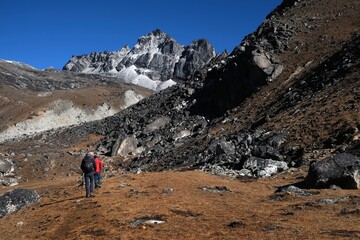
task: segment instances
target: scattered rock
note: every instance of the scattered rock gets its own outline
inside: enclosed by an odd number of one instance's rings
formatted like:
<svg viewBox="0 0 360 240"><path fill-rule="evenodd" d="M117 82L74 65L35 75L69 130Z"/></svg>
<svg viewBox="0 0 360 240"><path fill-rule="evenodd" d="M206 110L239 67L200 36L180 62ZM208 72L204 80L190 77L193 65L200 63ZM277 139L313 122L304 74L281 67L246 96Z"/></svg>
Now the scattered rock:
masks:
<svg viewBox="0 0 360 240"><path fill-rule="evenodd" d="M120 144L115 143L112 152L112 156L125 156L134 151L137 149L138 142L135 136L129 136L122 140L119 140L118 143Z"/></svg>
<svg viewBox="0 0 360 240"><path fill-rule="evenodd" d="M37 202L40 200L40 196L38 195L36 191L32 190L24 189L14 189L0 196L0 218L8 214L14 213L21 209L22 208Z"/></svg>
<svg viewBox="0 0 360 240"><path fill-rule="evenodd" d="M22 227L24 224L25 223L21 221L17 223L16 226L17 227Z"/></svg>
<svg viewBox="0 0 360 240"><path fill-rule="evenodd" d="M273 231L276 230L284 228L280 226L275 224L268 224L265 228L261 229L265 232Z"/></svg>
<svg viewBox="0 0 360 240"><path fill-rule="evenodd" d="M360 210L359 208L353 209L349 209L345 208L341 210L340 215L351 215L360 216Z"/></svg>
<svg viewBox="0 0 360 240"><path fill-rule="evenodd" d="M205 187L201 187L199 188L205 191L214 192L231 192L231 190L225 186L214 186L216 187L208 186L203 186Z"/></svg>
<svg viewBox="0 0 360 240"><path fill-rule="evenodd" d="M5 186L14 186L18 185L18 180L16 178L12 178L9 177L5 178L0 178L0 184L4 185Z"/></svg>
<svg viewBox="0 0 360 240"><path fill-rule="evenodd" d="M227 226L231 228L241 228L246 226L246 224L240 221L234 221L230 222Z"/></svg>
<svg viewBox="0 0 360 240"><path fill-rule="evenodd" d="M316 201L317 203L332 204L342 202L351 201L355 201L360 202L360 197L358 196L344 196L346 197L334 198L330 198L320 199Z"/></svg>
<svg viewBox="0 0 360 240"><path fill-rule="evenodd" d="M15 170L14 164L11 159L7 159L3 160L0 160L0 176L8 176L13 174Z"/></svg>
<svg viewBox="0 0 360 240"><path fill-rule="evenodd" d="M168 195L172 193L173 193L174 190L171 188L164 188L161 193L164 194Z"/></svg>
<svg viewBox="0 0 360 240"><path fill-rule="evenodd" d="M176 141L180 139L184 138L191 135L191 132L188 130L181 130L181 131L176 133L175 135L174 133L173 139Z"/></svg>
<svg viewBox="0 0 360 240"><path fill-rule="evenodd" d="M258 177L268 177L288 169L287 163L282 161L277 161L270 159L265 159L254 157L249 158L251 159L246 160L243 166L243 168L250 170L252 173Z"/></svg>
<svg viewBox="0 0 360 240"><path fill-rule="evenodd" d="M157 119L152 122L145 127L145 131L147 132L151 132L160 128L164 126L170 122L170 119L167 117L161 117Z"/></svg>
<svg viewBox="0 0 360 240"><path fill-rule="evenodd" d="M231 155L235 154L235 145L231 142L221 142L217 144L216 149L216 155L226 154L227 155Z"/></svg>
<svg viewBox="0 0 360 240"><path fill-rule="evenodd" d="M360 189L360 158L350 154L344 153L340 153L332 156L320 161L315 161L311 163L309 169L308 174L306 178L306 182L309 187L320 188L327 188L331 185L336 185L344 189Z"/></svg>
<svg viewBox="0 0 360 240"><path fill-rule="evenodd" d="M295 186L293 185L289 185L291 186L280 187L274 192L278 193L276 192L285 193L295 193L302 196L311 196L315 194L320 194L317 192L312 192L306 191Z"/></svg>
<svg viewBox="0 0 360 240"><path fill-rule="evenodd" d="M328 234L337 238L339 237L344 238L360 238L360 231L356 231L340 230L334 230L328 233Z"/></svg>
<svg viewBox="0 0 360 240"><path fill-rule="evenodd" d="M178 215L185 217L194 218L202 215L198 213L194 213L190 211L174 210L172 210L170 211Z"/></svg>
<svg viewBox="0 0 360 240"><path fill-rule="evenodd" d="M131 225L136 226L149 224L151 225L158 224L162 224L166 222L166 220L161 216L156 216L154 217L144 217L136 219L130 223Z"/></svg>
<svg viewBox="0 0 360 240"><path fill-rule="evenodd" d="M333 184L334 185L330 185L329 188L329 189L336 190L341 190L342 188L338 186Z"/></svg>

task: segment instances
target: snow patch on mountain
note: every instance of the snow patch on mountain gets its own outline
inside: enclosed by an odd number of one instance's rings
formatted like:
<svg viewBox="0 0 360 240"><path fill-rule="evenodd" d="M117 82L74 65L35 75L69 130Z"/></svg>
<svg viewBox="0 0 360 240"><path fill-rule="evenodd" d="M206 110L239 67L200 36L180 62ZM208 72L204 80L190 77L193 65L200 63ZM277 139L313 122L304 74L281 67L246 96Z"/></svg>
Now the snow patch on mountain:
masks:
<svg viewBox="0 0 360 240"><path fill-rule="evenodd" d="M35 135L41 132L45 131L69 126L102 119L106 117L111 116L143 99L143 96L140 95L131 90L129 90L124 93L123 104L120 108L115 108L105 102L103 104L94 109L88 108L81 108L73 104L73 102L66 100L58 100L51 103L47 109L37 112L33 118L17 123L4 131L0 133L0 143L4 142L11 139L19 138L19 137Z"/></svg>
<svg viewBox="0 0 360 240"><path fill-rule="evenodd" d="M16 65L18 66L27 68L36 69L36 68L28 64L27 64L20 62L9 60L4 59L0 59L1 62L4 62Z"/></svg>

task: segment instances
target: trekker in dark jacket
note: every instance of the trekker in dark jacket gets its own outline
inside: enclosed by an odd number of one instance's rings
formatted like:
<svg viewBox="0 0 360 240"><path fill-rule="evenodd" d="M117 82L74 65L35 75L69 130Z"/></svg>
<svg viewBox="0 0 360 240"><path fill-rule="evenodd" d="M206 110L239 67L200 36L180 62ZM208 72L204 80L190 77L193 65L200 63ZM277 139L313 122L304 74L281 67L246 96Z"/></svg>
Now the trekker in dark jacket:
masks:
<svg viewBox="0 0 360 240"><path fill-rule="evenodd" d="M82 161L81 166L81 168L83 172L85 180L86 197L94 197L94 195L92 195L92 193L94 189L94 173L96 168L96 164L94 160L94 152L88 152Z"/></svg>

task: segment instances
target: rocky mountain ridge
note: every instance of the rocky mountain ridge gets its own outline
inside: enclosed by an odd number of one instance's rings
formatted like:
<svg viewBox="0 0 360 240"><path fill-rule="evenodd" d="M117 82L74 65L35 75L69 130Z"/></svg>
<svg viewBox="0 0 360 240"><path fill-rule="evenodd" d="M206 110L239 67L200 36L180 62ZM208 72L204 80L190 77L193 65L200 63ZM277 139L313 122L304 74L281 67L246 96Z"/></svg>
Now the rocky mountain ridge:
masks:
<svg viewBox="0 0 360 240"><path fill-rule="evenodd" d="M73 56L63 68L63 70L86 73L92 73L115 76L125 82L145 87L157 91L162 90L174 84L176 79L185 79L199 69L205 66L215 55L215 50L207 40L201 39L193 42L188 46L184 46L179 43L168 35L158 29L150 33L139 38L135 45L131 50L127 45L117 51L111 52L94 52L89 55Z"/></svg>

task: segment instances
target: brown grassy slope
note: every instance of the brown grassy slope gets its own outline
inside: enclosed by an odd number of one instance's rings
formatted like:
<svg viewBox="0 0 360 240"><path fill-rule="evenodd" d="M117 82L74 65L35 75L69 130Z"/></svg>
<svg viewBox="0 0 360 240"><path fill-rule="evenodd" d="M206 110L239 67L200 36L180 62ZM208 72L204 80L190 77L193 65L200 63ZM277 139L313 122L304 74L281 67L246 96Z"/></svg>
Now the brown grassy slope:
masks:
<svg viewBox="0 0 360 240"><path fill-rule="evenodd" d="M69 101L76 107L87 109L94 109L103 104L106 103L114 108L120 108L124 103L123 93L128 90L132 90L141 95L145 96L145 97L150 95L151 91L139 87L127 85L113 87L111 86L92 86L78 89L56 90L49 92L48 95L39 96L41 93L28 90L23 90L15 89L6 85L0 85L0 109L2 113L0 117L0 129L36 116L42 112L48 110L51 103L58 100Z"/></svg>
<svg viewBox="0 0 360 240"><path fill-rule="evenodd" d="M301 172L287 173L273 178L247 182L217 177L204 172L193 171L191 172L175 172L147 173L132 175L119 175L105 181L102 188L95 191L96 197L88 199L82 197L85 192L77 187L76 178L62 178L58 176L53 181L23 184L23 187L37 189L43 197L40 202L1 219L0 230L3 239L169 239L282 239L286 238L297 239L339 239L347 237L360 238L360 229L357 223L360 209L360 200L354 196L335 204L328 204L315 202L320 199L353 196L357 194L357 190L338 191L330 190L321 190L315 195L308 197L287 193L279 194L280 200L271 200L271 196L277 187L293 182L302 174ZM145 217L156 218L166 221L161 224L131 224L134 220ZM226 187L231 192L218 192L204 191L203 187ZM19 222L23 222L22 226L16 226Z"/></svg>

